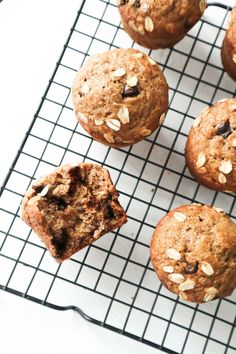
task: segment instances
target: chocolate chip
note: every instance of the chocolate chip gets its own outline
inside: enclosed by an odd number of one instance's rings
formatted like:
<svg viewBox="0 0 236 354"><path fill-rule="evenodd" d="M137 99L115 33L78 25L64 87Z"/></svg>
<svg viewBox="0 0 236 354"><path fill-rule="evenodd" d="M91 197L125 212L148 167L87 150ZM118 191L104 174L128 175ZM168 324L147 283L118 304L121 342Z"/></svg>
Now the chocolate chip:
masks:
<svg viewBox="0 0 236 354"><path fill-rule="evenodd" d="M33 191L34 189L37 194L41 193L44 188L44 186L43 185L39 186L35 185L37 186L33 185L32 187Z"/></svg>
<svg viewBox="0 0 236 354"><path fill-rule="evenodd" d="M70 169L69 174L72 180L73 179L77 181L81 184L85 184L86 183L85 178L85 177L81 175L81 171L80 167L75 166L77 167L75 167Z"/></svg>
<svg viewBox="0 0 236 354"><path fill-rule="evenodd" d="M105 217L110 219L114 218L115 215L111 206L109 205L107 205L106 213Z"/></svg>
<svg viewBox="0 0 236 354"><path fill-rule="evenodd" d="M232 132L229 120L226 121L226 122L218 126L216 134L219 135L224 136L222 137L227 138Z"/></svg>
<svg viewBox="0 0 236 354"><path fill-rule="evenodd" d="M62 211L65 210L68 205L64 199L62 198L55 197L51 197L49 200L49 202L55 204L57 206L58 210Z"/></svg>
<svg viewBox="0 0 236 354"><path fill-rule="evenodd" d="M130 87L126 84L125 83L124 89L122 95L123 98L128 97L132 97L137 96L140 92L138 86Z"/></svg>
<svg viewBox="0 0 236 354"><path fill-rule="evenodd" d="M140 7L140 0L136 0L133 5L134 6L138 8Z"/></svg>
<svg viewBox="0 0 236 354"><path fill-rule="evenodd" d="M196 261L195 263L191 264L190 263L186 263L185 269L185 273L188 274L193 274L197 272L198 268L198 262Z"/></svg>
<svg viewBox="0 0 236 354"><path fill-rule="evenodd" d="M58 198L58 210L61 210L62 211L66 209L68 205L65 201L64 199L60 198Z"/></svg>
<svg viewBox="0 0 236 354"><path fill-rule="evenodd" d="M51 230L50 230L53 237L52 242L52 243L56 249L57 257L62 255L66 248L68 241L69 236L66 229L62 229L60 232L56 233L55 233Z"/></svg>
<svg viewBox="0 0 236 354"><path fill-rule="evenodd" d="M86 181L84 176L81 175L81 171L79 167L74 167L69 171L70 179L71 177L71 182L68 194L70 196L72 196L75 192L78 185L86 185Z"/></svg>

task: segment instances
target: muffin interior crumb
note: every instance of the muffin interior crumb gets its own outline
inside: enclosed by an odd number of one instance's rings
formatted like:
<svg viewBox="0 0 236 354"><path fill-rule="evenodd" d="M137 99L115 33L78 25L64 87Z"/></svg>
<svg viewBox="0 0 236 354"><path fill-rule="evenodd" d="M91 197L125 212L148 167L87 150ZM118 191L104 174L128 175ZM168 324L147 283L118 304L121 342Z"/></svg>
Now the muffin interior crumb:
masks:
<svg viewBox="0 0 236 354"><path fill-rule="evenodd" d="M116 207L118 203L117 199L118 193L114 191L114 187L101 168L91 169L87 164L82 168L77 166L66 172L56 173L49 175L44 184L32 186L38 199L37 206L41 213L54 249L55 257L60 257L67 249L69 245L79 249L95 240L105 233L115 228L119 220L123 216L122 209Z"/></svg>

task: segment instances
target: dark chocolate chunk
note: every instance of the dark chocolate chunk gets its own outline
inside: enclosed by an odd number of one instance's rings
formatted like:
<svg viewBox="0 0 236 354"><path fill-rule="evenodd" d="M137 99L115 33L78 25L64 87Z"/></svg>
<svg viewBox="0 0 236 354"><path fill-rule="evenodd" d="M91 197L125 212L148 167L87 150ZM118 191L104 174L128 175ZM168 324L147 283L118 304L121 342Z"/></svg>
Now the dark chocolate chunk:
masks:
<svg viewBox="0 0 236 354"><path fill-rule="evenodd" d="M188 274L193 274L197 272L198 270L198 263L196 260L196 262L192 264L188 263L186 263L185 269L185 273Z"/></svg>
<svg viewBox="0 0 236 354"><path fill-rule="evenodd" d="M62 198L55 197L51 197L49 200L49 202L55 204L57 206L58 210L62 211L65 210L68 205L64 199Z"/></svg>
<svg viewBox="0 0 236 354"><path fill-rule="evenodd" d="M61 210L62 211L66 209L68 205L64 199L60 198L59 197L57 202L58 206L58 210Z"/></svg>
<svg viewBox="0 0 236 354"><path fill-rule="evenodd" d="M44 186L43 185L39 186L35 186L33 185L32 187L33 191L34 189L37 194L41 193L44 188Z"/></svg>
<svg viewBox="0 0 236 354"><path fill-rule="evenodd" d="M66 230L67 229L62 229L60 233L55 234L51 229L51 232L53 237L52 239L52 243L56 249L57 255L57 257L63 254L63 253L66 249L66 248L68 241L69 236Z"/></svg>
<svg viewBox="0 0 236 354"><path fill-rule="evenodd" d="M139 8L141 6L140 1L141 0L137 0L131 5L137 8ZM128 0L121 0L120 3L120 5L124 5L128 3L130 1Z"/></svg>
<svg viewBox="0 0 236 354"><path fill-rule="evenodd" d="M219 135L224 136L222 137L227 138L232 132L229 120L226 121L226 122L218 126L217 131L217 133L215 134Z"/></svg>
<svg viewBox="0 0 236 354"><path fill-rule="evenodd" d="M125 83L124 89L122 95L123 98L128 97L132 97L137 96L140 92L138 86L130 87L126 84Z"/></svg>
<svg viewBox="0 0 236 354"><path fill-rule="evenodd" d="M112 219L113 218L114 218L115 215L114 214L112 207L109 205L107 205L106 212L106 216L105 214L106 218Z"/></svg>
<svg viewBox="0 0 236 354"><path fill-rule="evenodd" d="M72 195L73 195L77 187L78 183L81 185L86 185L86 181L84 177L81 174L80 168L79 167L75 167L69 171L70 176L71 180L71 182L68 194L71 196Z"/></svg>

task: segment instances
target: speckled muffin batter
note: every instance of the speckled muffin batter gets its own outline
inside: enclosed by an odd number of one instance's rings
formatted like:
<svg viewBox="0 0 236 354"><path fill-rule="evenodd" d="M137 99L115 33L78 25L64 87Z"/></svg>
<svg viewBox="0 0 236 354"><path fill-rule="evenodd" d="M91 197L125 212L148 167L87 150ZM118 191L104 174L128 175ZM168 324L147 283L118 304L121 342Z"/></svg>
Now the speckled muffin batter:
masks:
<svg viewBox="0 0 236 354"><path fill-rule="evenodd" d="M194 121L188 137L185 154L186 156L186 161L190 172L199 182L212 189L232 192L236 193L236 99L234 98L220 101L214 105L203 110L198 118Z"/></svg>
<svg viewBox="0 0 236 354"><path fill-rule="evenodd" d="M182 206L171 211L158 223L154 232L151 242L151 258L153 266L161 282L171 291L179 295L182 299L198 303L208 302L214 299L228 296L232 293L236 286L236 226L229 217L225 215L221 209L203 205L196 204Z"/></svg>
<svg viewBox="0 0 236 354"><path fill-rule="evenodd" d="M165 48L169 48L173 46L178 42L183 39L186 34L196 23L200 19L204 12L206 7L206 0L118 0L117 2L124 29L134 41L145 47L152 49Z"/></svg>
<svg viewBox="0 0 236 354"><path fill-rule="evenodd" d="M153 133L163 121L168 107L168 86L164 76L158 65L150 58L145 54L137 50L131 49L116 49L92 56L78 72L73 83L72 90L72 97L77 118L85 130L96 140L102 143L110 146L117 147L133 144L143 139Z"/></svg>
<svg viewBox="0 0 236 354"><path fill-rule="evenodd" d="M47 176L41 178L33 184L27 192L22 203L22 218L39 236L44 243L51 254L57 261L61 262L69 257L76 252L95 241L103 235L121 226L127 221L125 213L118 200L118 193L113 185L108 171L98 165L89 163L81 163L76 165L67 165L60 167Z"/></svg>
<svg viewBox="0 0 236 354"><path fill-rule="evenodd" d="M223 43L221 52L222 62L225 70L235 81L236 79L236 7L234 7L231 12L230 21L229 19L228 27Z"/></svg>

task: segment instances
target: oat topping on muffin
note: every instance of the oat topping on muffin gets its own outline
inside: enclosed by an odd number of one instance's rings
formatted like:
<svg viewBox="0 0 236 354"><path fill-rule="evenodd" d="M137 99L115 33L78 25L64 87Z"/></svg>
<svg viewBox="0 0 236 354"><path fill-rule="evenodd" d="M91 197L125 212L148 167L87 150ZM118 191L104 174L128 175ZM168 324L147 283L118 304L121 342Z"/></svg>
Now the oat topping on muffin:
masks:
<svg viewBox="0 0 236 354"><path fill-rule="evenodd" d="M154 269L162 283L171 291L179 295L182 299L198 303L208 302L214 299L228 296L232 293L236 286L236 224L231 221L230 218L216 208L205 205L184 205L169 212L157 225L151 241L151 259ZM184 218L175 218L179 214L184 215Z"/></svg>
<svg viewBox="0 0 236 354"><path fill-rule="evenodd" d="M236 152L235 148L236 130L236 99L234 98L217 102L216 104L203 110L193 124L188 137L185 154L186 156L186 161L190 172L199 182L210 188L217 190L236 192Z"/></svg>
<svg viewBox="0 0 236 354"><path fill-rule="evenodd" d="M22 203L22 218L40 237L53 257L60 262L68 258L76 252L95 241L103 235L121 226L127 221L125 213L118 200L118 194L112 182L108 171L102 167L96 164L86 163L80 163L75 165L66 165L58 168L50 174L35 181L26 193Z"/></svg>
<svg viewBox="0 0 236 354"><path fill-rule="evenodd" d="M132 39L141 45L150 49L167 48L171 47L184 38L187 32L193 27L203 14L207 5L206 0L164 0L122 0L117 2L124 29L129 34Z"/></svg>
<svg viewBox="0 0 236 354"><path fill-rule="evenodd" d="M158 65L150 58L146 54L134 49L117 49L95 55L89 59L85 64L78 72L74 81L72 89L72 97L77 118L85 130L96 140L104 144L117 147L133 144L143 139L154 132L163 122L168 105L168 86L164 76Z"/></svg>

